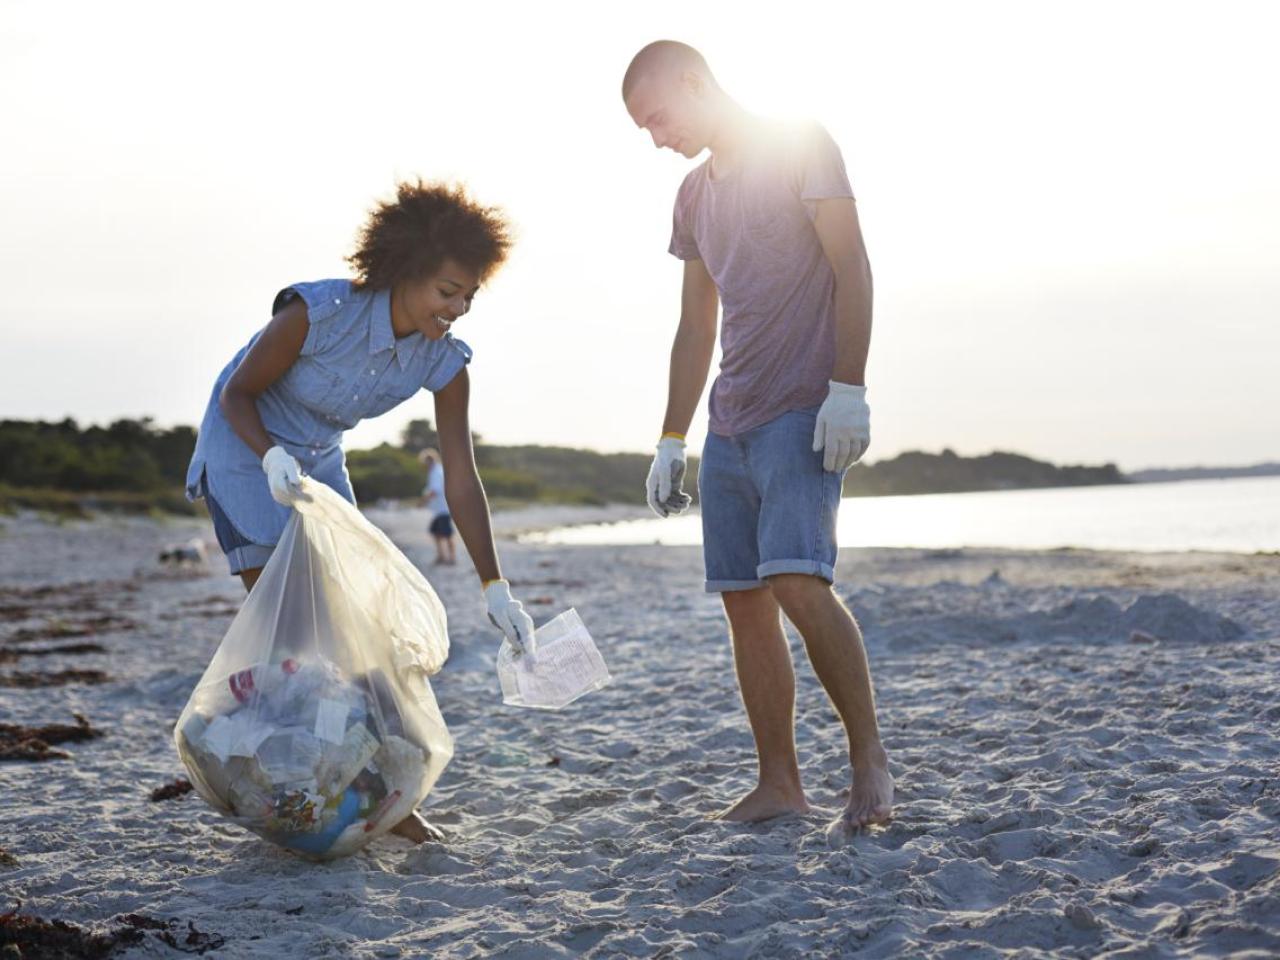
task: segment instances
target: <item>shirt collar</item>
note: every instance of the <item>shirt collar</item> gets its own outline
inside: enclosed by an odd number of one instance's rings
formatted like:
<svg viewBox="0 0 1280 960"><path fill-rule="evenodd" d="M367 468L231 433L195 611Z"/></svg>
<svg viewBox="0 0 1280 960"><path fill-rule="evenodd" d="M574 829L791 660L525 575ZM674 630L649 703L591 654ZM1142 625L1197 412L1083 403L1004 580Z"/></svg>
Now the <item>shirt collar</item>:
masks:
<svg viewBox="0 0 1280 960"><path fill-rule="evenodd" d="M396 339L391 323L390 290L379 290L373 296L368 353L372 355L393 349L401 371L407 369L423 337L418 331L400 339Z"/></svg>

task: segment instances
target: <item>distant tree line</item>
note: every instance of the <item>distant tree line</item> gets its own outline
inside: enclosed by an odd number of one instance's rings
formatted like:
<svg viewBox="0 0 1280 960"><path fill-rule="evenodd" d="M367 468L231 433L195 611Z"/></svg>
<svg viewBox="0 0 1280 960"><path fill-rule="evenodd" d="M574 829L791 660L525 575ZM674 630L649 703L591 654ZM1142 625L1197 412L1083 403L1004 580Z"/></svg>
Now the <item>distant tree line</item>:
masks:
<svg viewBox="0 0 1280 960"><path fill-rule="evenodd" d="M962 457L945 448L940 455L912 451L868 465L858 464L846 475L844 496L864 496L987 491L1070 486L1116 484L1129 482L1114 463L1097 466L1058 466L1013 453L998 452L976 457Z"/></svg>
<svg viewBox="0 0 1280 960"><path fill-rule="evenodd" d="M118 420L107 426L81 427L70 418L55 422L0 420L0 512L18 508L41 509L74 516L96 508L133 512L194 513L196 509L186 501L182 487L197 431L190 427L157 428L150 418Z"/></svg>
<svg viewBox="0 0 1280 960"><path fill-rule="evenodd" d="M644 502L644 484L651 458L648 454L604 454L580 449L540 446L497 446L485 444L482 437L473 433L477 466L489 497L499 501L537 501L584 504L603 504L611 502ZM422 450L439 446L437 434L429 420L413 420L404 427L399 445L383 444L371 450L349 451L346 463L359 501L418 496L424 486L425 472L417 456ZM696 476L697 458L691 459L690 474Z"/></svg>
<svg viewBox="0 0 1280 960"><path fill-rule="evenodd" d="M151 418L117 420L106 427L92 426L82 428L70 418L57 422L0 420L0 483L18 487L47 488L71 491L123 491L144 492L182 485L197 433L192 427L156 428Z"/></svg>
<svg viewBox="0 0 1280 960"><path fill-rule="evenodd" d="M72 418L56 422L0 420L0 509L16 506L49 506L52 510L68 504L191 512L181 492L196 433L191 427L158 428L150 418L118 420L105 427L80 427ZM499 503L536 501L587 504L616 502L643 503L644 484L651 458L649 454L606 454L564 447L490 445L474 434L477 464L490 497ZM909 452L887 460L854 466L846 478L845 496L869 496L1123 483L1128 481L1115 465L1062 467L1007 452L964 458L946 449L940 454ZM418 458L421 451L439 444L430 420L413 420L403 429L399 443L348 452L348 467L359 502L417 497L423 488L426 473ZM689 463L689 486L696 494L697 459Z"/></svg>

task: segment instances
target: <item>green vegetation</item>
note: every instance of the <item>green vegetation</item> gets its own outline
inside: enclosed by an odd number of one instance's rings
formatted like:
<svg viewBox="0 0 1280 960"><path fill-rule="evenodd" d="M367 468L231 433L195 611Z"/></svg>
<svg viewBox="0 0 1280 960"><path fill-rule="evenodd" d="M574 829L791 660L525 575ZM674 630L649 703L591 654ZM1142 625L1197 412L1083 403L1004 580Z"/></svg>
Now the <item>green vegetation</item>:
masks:
<svg viewBox="0 0 1280 960"><path fill-rule="evenodd" d="M569 448L537 446L490 446L478 435L473 435L478 469L490 500L501 503L536 502L597 505L612 502L643 502L643 485L651 457L646 454L605 454ZM424 449L436 447L439 439L429 420L413 420L403 430L399 447L385 443L372 450L347 452L348 469L358 501L365 502L383 498L418 497L425 482L425 470L416 457ZM696 473L697 459L690 464L690 473Z"/></svg>
<svg viewBox="0 0 1280 960"><path fill-rule="evenodd" d="M0 512L28 509L81 517L92 511L150 512L194 514L201 508L186 502L182 488L196 432L190 427L157 428L150 419L116 421L106 427L80 427L70 418L59 422L0 420ZM578 504L643 503L643 484L650 464L650 454L606 454L563 447L489 445L474 435L478 468L492 502L503 505L536 502ZM845 485L846 497L1122 483L1129 482L1114 465L1059 467L1016 454L998 453L966 459L947 449L940 454L913 452L851 470ZM414 420L405 427L399 445L383 444L371 450L348 451L347 464L358 501L417 498L425 482L425 471L417 454L439 442L430 420ZM697 459L689 464L689 476L697 477Z"/></svg>
<svg viewBox="0 0 1280 960"><path fill-rule="evenodd" d="M181 490L196 433L192 427L157 428L149 418L138 420L118 420L106 427L92 426L82 429L72 418L57 422L0 420L0 511L11 512L19 508L49 511L59 515L84 515L92 509L144 513L154 511L194 514L197 509L186 501Z"/></svg>
<svg viewBox="0 0 1280 960"><path fill-rule="evenodd" d="M912 451L869 465L858 464L846 475L844 496L865 496L984 491L1125 483L1129 482L1113 463L1098 467L1078 466L1061 467L1016 454L997 452L973 458L960 457L948 448L939 455Z"/></svg>

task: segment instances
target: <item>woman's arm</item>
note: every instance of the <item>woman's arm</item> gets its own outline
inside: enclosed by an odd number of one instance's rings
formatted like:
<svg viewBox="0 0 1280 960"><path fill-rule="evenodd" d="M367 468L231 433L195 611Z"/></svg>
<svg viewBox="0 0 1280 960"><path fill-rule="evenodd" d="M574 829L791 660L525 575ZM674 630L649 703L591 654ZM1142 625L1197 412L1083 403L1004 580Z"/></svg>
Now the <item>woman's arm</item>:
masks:
<svg viewBox="0 0 1280 960"><path fill-rule="evenodd" d="M274 316L223 387L219 399L221 410L232 428L261 459L275 444L265 429L256 405L257 397L279 379L298 358L309 329L307 309L302 299L295 299Z"/></svg>
<svg viewBox="0 0 1280 960"><path fill-rule="evenodd" d="M465 366L444 388L434 394L438 437L445 480L445 497L454 521L482 582L487 583L502 578L492 533L488 502L475 463L469 423L469 378Z"/></svg>

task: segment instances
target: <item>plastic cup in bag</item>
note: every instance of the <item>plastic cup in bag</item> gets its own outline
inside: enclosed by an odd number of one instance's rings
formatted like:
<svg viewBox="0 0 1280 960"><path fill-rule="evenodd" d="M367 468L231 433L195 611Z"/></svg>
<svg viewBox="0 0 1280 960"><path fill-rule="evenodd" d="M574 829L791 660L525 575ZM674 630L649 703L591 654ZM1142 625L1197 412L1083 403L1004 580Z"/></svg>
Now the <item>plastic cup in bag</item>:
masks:
<svg viewBox="0 0 1280 960"><path fill-rule="evenodd" d="M504 704L550 710L561 709L588 693L606 686L612 679L602 657L576 609L570 609L536 630L535 654L517 654L505 640L498 653L497 667Z"/></svg>

